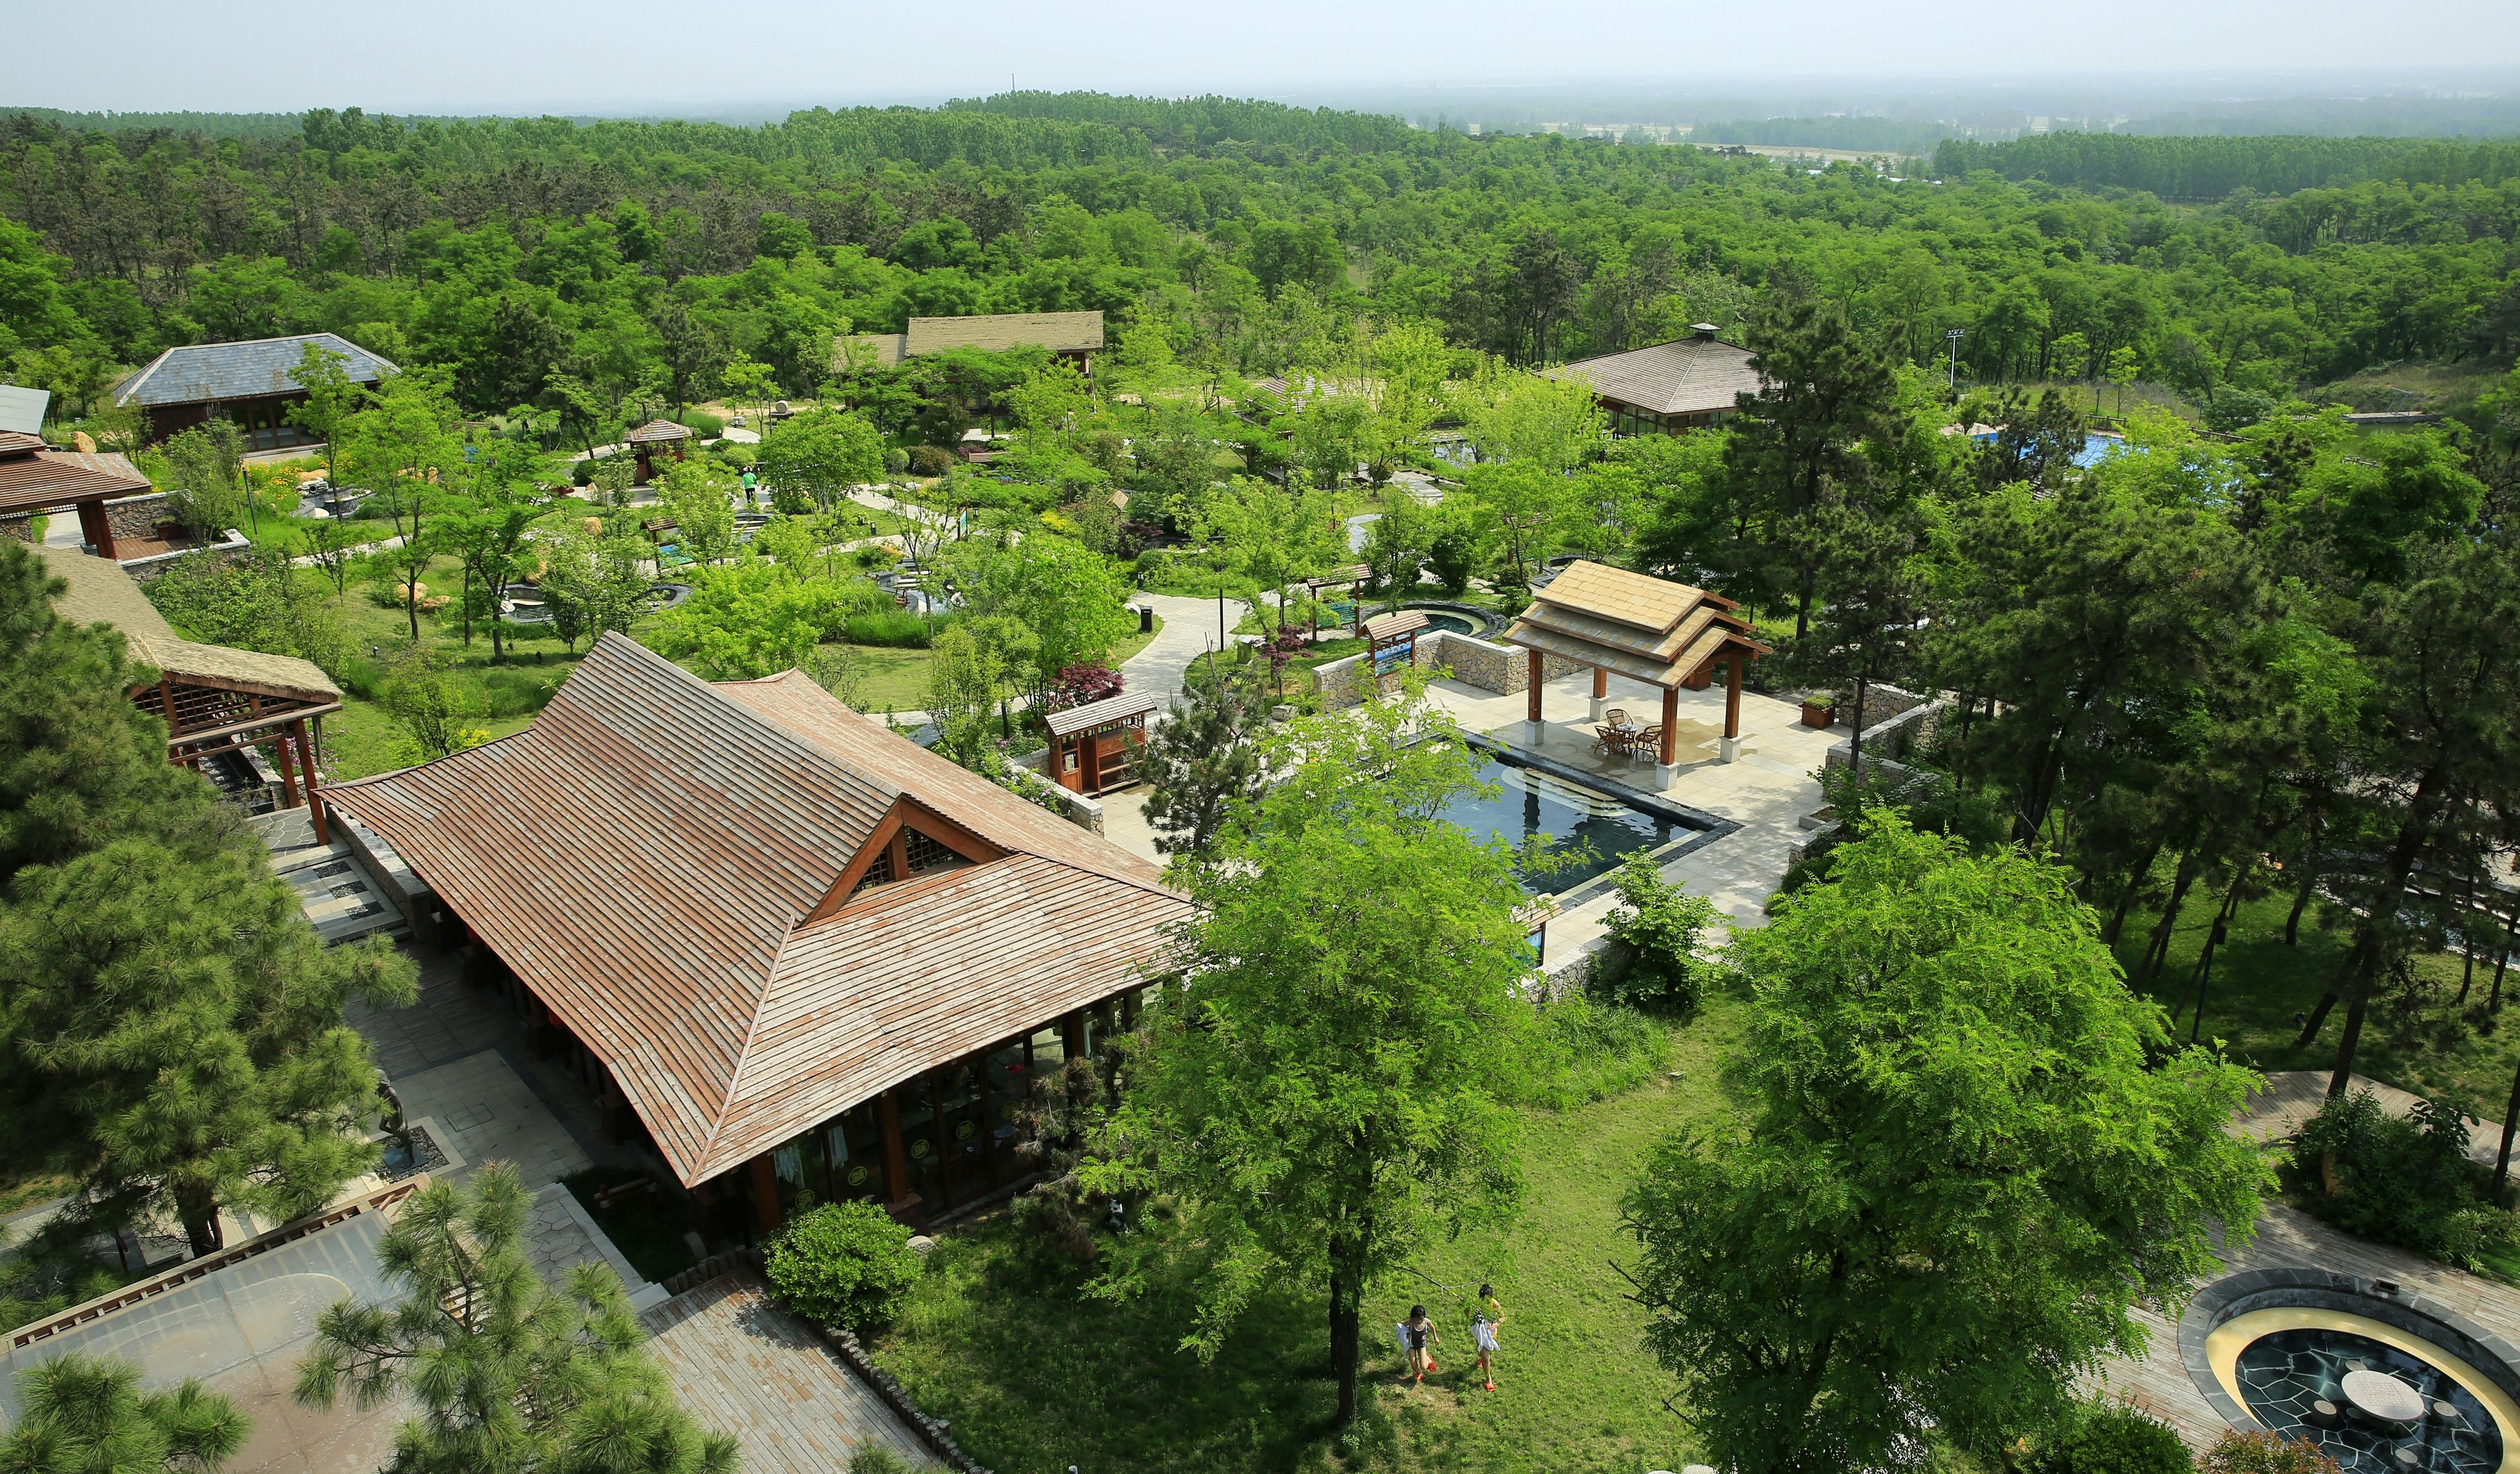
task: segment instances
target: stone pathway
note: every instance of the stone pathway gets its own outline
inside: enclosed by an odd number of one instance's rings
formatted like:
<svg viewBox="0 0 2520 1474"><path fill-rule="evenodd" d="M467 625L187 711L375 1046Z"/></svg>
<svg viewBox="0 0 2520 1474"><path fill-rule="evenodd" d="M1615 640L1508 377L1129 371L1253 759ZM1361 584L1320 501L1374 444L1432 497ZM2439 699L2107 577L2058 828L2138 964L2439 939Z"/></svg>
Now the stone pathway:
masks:
<svg viewBox="0 0 2520 1474"><path fill-rule="evenodd" d="M871 1444L887 1449L916 1470L932 1467L932 1455L909 1426L803 1323L770 1300L752 1276L729 1274L708 1281L647 1311L642 1319L653 1337L650 1348L665 1369L680 1404L708 1428L733 1434L741 1441L745 1474L827 1474L847 1468L856 1451Z"/></svg>
<svg viewBox="0 0 2520 1474"><path fill-rule="evenodd" d="M1132 598L1131 604L1153 608L1162 625L1148 645L1120 665L1128 692L1155 693L1168 705L1172 696L1183 691L1190 664L1208 651L1219 648L1219 601L1140 592ZM1221 618L1228 637L1249 610L1240 601L1225 600Z"/></svg>

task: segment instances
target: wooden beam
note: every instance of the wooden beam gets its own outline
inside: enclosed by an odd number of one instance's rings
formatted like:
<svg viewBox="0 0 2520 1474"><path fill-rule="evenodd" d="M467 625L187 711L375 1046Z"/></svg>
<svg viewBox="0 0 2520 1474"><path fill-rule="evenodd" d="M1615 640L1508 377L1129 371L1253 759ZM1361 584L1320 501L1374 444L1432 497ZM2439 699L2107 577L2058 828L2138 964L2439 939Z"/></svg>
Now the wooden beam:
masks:
<svg viewBox="0 0 2520 1474"><path fill-rule="evenodd" d="M303 768L307 802L315 838L319 845L329 846L331 842L327 812L319 791L317 749L317 737L320 733L320 717L313 724L314 731L311 735L304 724L292 722L292 734L298 746Z"/></svg>
<svg viewBox="0 0 2520 1474"><path fill-rule="evenodd" d="M770 1154L765 1152L750 1159L754 1205L757 1226L765 1238L779 1229L783 1219L778 1197L776 1173Z"/></svg>
<svg viewBox="0 0 2520 1474"><path fill-rule="evenodd" d="M1662 725L1658 761L1666 769L1676 763L1676 730L1679 712L1678 698L1679 687L1664 687L1663 697Z"/></svg>
<svg viewBox="0 0 2520 1474"><path fill-rule="evenodd" d="M1592 695L1596 700L1607 698L1607 668L1597 664L1593 670Z"/></svg>
<svg viewBox="0 0 2520 1474"><path fill-rule="evenodd" d="M95 556L110 561L118 561L118 553L110 519L105 511L103 498L78 501L76 508L84 540L94 548Z"/></svg>
<svg viewBox="0 0 2520 1474"><path fill-rule="evenodd" d="M883 1093L879 1099L878 1110L887 1201L900 1202L908 1196L906 1162L901 1138L898 1088Z"/></svg>
<svg viewBox="0 0 2520 1474"><path fill-rule="evenodd" d="M292 752L294 731L293 727L281 734L274 746L283 786L283 809L294 809L298 804L295 769Z"/></svg>
<svg viewBox="0 0 2520 1474"><path fill-rule="evenodd" d="M1725 729L1724 735L1727 739L1737 739L1739 733L1739 714L1744 667L1748 658L1746 652L1736 650L1728 663Z"/></svg>
<svg viewBox="0 0 2520 1474"><path fill-rule="evenodd" d="M1537 648L1527 648L1527 720L1536 724L1543 720L1543 653Z"/></svg>

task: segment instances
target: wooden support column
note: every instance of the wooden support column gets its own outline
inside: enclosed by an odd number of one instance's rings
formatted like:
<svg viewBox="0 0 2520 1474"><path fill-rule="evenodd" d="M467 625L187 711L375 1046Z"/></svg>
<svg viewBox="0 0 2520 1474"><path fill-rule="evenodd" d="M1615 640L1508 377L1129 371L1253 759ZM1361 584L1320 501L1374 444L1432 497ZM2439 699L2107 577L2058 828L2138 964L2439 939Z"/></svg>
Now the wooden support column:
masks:
<svg viewBox="0 0 2520 1474"><path fill-rule="evenodd" d="M1072 1059L1084 1055L1087 1048L1083 1010L1072 1010L1061 1016L1059 1021L1064 1057Z"/></svg>
<svg viewBox="0 0 2520 1474"><path fill-rule="evenodd" d="M314 731L310 734L304 722L292 722L291 733L298 746L304 776L306 796L315 839L319 845L329 846L331 842L327 812L319 791L317 752L321 717L317 717L313 724Z"/></svg>
<svg viewBox="0 0 2520 1474"><path fill-rule="evenodd" d="M274 746L283 786L283 809L294 809L298 803L294 764L292 750L294 738L294 723L291 729L278 734Z"/></svg>
<svg viewBox="0 0 2520 1474"><path fill-rule="evenodd" d="M1676 764L1677 724L1679 712L1678 686L1664 687L1661 730L1658 763L1666 769Z"/></svg>
<svg viewBox="0 0 2520 1474"><path fill-rule="evenodd" d="M1736 739L1739 736L1739 712L1744 667L1747 655L1735 652L1728 663L1725 729L1723 734L1727 739Z"/></svg>
<svg viewBox="0 0 2520 1474"><path fill-rule="evenodd" d="M109 560L117 560L118 556L112 526L101 499L77 502L76 507L84 541L91 545L96 556Z"/></svg>
<svg viewBox="0 0 2520 1474"><path fill-rule="evenodd" d="M1527 720L1535 725L1543 721L1543 654L1538 648L1528 648L1527 653Z"/></svg>
<svg viewBox="0 0 2520 1474"><path fill-rule="evenodd" d="M1597 666L1593 669L1592 696L1596 701L1605 699L1607 695L1607 674L1606 667Z"/></svg>
<svg viewBox="0 0 2520 1474"><path fill-rule="evenodd" d="M909 1195L906 1162L901 1136L897 1091L888 1091L879 1098L878 1109L887 1200L899 1204Z"/></svg>
<svg viewBox="0 0 2520 1474"><path fill-rule="evenodd" d="M782 1222L776 1174L770 1153L763 1153L752 1158L750 1162L753 1196L757 1227L765 1238L778 1230Z"/></svg>

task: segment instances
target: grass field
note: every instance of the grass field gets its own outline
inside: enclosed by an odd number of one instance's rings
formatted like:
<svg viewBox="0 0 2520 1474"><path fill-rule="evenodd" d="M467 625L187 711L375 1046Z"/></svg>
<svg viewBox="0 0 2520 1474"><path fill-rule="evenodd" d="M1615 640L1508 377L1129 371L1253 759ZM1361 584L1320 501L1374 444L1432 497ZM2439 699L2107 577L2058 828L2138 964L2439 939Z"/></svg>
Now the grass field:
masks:
<svg viewBox="0 0 2520 1474"><path fill-rule="evenodd" d="M2342 1006L2332 1012L2319 1039L2306 1049L2295 1048L2296 1015L2313 1008L2351 941L2347 931L2304 918L2297 947L2285 948L2280 936L2291 897L2278 895L2239 907L2214 964L2204 1014L2204 1037L2225 1039L2234 1058L2259 1070L2331 1069L2344 1019ZM2500 1121L2520 1055L2520 1027L2501 1025L2481 1033L2453 1005L2463 966L2458 955L2446 953L2415 958L2415 975L2433 990L2425 1007L2408 1010L2376 998L2358 1051L2356 1072L2418 1094L2447 1098L2488 1121ZM2199 895L2187 902L2173 935L2168 963L2144 990L2168 1007L2191 1008L2195 992L2193 966L2212 924L2217 899ZM2158 911L2130 917L2118 953L2131 974ZM2480 958L2470 1004L2482 1003L2490 987L2494 960L2489 954ZM2182 1011L2176 1037L2187 1039L2192 1015ZM2505 996L2520 992L2520 974L2505 978Z"/></svg>
<svg viewBox="0 0 2520 1474"><path fill-rule="evenodd" d="M1366 1392L1355 1452L1362 1463L1416 1469L1608 1474L1678 1468L1701 1453L1686 1426L1662 1407L1674 1384L1640 1350L1640 1318L1611 1264L1632 1254L1616 1209L1649 1144L1678 1126L1714 1119L1723 1106L1711 1061L1738 1016L1738 1005L1717 1002L1673 1040L1667 1068L1683 1074L1564 1113L1532 1112L1523 1150L1528 1206L1515 1227L1434 1245L1415 1267L1378 1286L1365 1309ZM980 1462L1005 1474L1061 1474L1069 1465L1100 1470L1325 1469L1335 1466L1327 1433L1335 1394L1328 1372L1327 1301L1317 1288L1290 1283L1254 1306L1213 1366L1174 1349L1187 1324L1195 1288L1180 1280L1156 1283L1146 1298L1120 1307L1083 1298L1079 1272L1043 1266L1002 1212L945 1231L900 1320L875 1343L877 1356ZM1506 1311L1494 1395L1469 1379L1468 1305L1482 1277L1494 1283ZM1439 1323L1438 1375L1421 1388L1401 1386L1390 1325L1422 1301Z"/></svg>

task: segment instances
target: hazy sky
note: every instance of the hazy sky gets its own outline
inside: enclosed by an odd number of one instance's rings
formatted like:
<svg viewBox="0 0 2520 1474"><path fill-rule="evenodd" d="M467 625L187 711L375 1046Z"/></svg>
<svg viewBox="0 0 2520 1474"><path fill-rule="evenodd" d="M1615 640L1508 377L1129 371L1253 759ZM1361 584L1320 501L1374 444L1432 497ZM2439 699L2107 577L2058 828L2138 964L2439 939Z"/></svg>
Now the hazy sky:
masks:
<svg viewBox="0 0 2520 1474"><path fill-rule="evenodd" d="M356 104L383 112L658 113L713 105L830 105L978 95L1017 82L1027 88L1288 96L1361 84L1411 85L1627 78L1717 85L1733 78L1956 76L2115 72L2159 82L2178 72L2520 66L2520 2L2501 0L2132 0L1919 5L1911 0L1269 0L1229 4L1144 0L757 1L744 5L666 4L649 0L114 0L99 5L5 0L5 31L22 62L0 73L0 103L82 110L263 112Z"/></svg>

